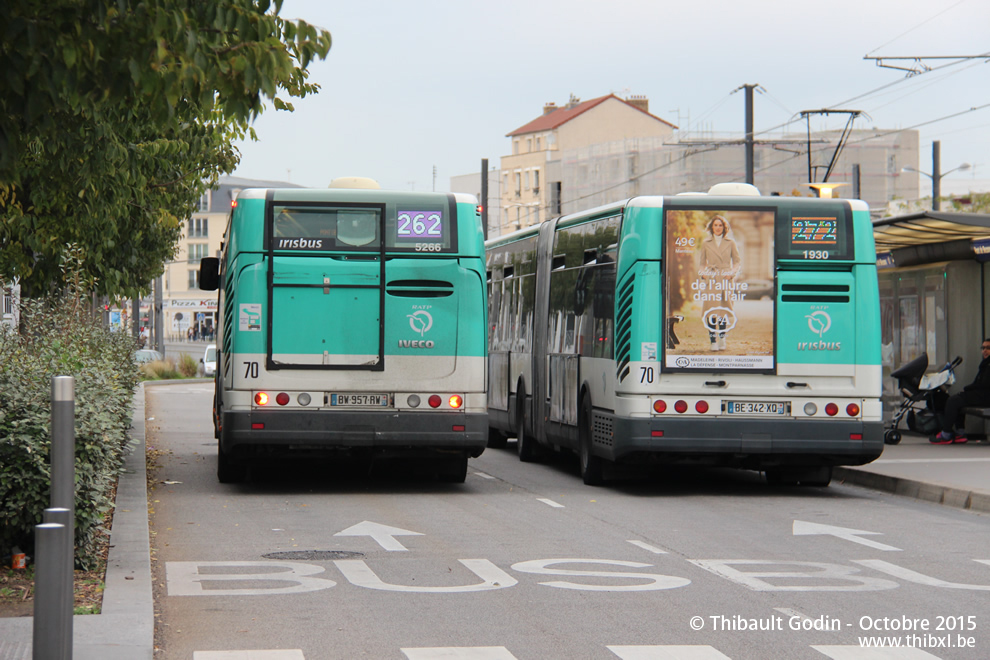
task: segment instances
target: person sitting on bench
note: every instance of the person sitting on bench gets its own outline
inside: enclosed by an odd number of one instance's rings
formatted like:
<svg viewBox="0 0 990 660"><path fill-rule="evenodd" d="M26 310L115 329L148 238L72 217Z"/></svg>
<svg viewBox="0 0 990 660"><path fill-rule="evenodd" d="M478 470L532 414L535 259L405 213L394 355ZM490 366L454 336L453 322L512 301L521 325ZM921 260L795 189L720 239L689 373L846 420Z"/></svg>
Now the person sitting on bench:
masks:
<svg viewBox="0 0 990 660"><path fill-rule="evenodd" d="M972 383L964 387L963 391L949 397L945 405L943 420L943 429L932 441L938 444L964 443L968 438L962 433L953 429L964 425L963 409L967 407L990 407L990 337L982 341L982 359L979 365L977 375Z"/></svg>

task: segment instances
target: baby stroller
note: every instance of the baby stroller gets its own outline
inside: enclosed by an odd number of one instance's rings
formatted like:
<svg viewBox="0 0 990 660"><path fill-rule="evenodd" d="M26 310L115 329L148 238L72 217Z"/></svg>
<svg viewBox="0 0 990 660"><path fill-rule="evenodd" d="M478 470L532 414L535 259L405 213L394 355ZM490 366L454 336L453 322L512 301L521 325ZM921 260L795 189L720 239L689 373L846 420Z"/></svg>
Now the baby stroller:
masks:
<svg viewBox="0 0 990 660"><path fill-rule="evenodd" d="M955 381L954 369L962 362L962 357L957 357L933 374L925 374L928 367L928 354L924 353L892 372L891 376L897 379L898 388L904 398L893 416L889 430L885 430L884 439L885 444L898 444L901 440L901 432L897 429L901 420L906 416L906 423L909 430L932 437L942 428L942 416L948 395L947 390Z"/></svg>

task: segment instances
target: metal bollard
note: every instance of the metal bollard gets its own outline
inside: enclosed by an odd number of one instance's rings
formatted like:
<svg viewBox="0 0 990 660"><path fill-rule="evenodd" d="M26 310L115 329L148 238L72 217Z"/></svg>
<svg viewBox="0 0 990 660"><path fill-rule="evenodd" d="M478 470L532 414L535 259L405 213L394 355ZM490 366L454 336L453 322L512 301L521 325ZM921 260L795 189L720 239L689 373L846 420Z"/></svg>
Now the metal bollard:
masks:
<svg viewBox="0 0 990 660"><path fill-rule="evenodd" d="M72 652L72 639L65 637L65 624L66 610L62 603L62 585L68 577L65 573L64 549L67 543L68 530L63 525L55 523L43 523L35 527L35 549L36 559L33 634L33 660L71 660ZM71 622L71 609L68 615Z"/></svg>
<svg viewBox="0 0 990 660"><path fill-rule="evenodd" d="M52 484L50 506L54 508L66 508L74 513L75 483L74 475L75 467L74 400L74 378L69 376L57 376L52 378L51 462Z"/></svg>
<svg viewBox="0 0 990 660"><path fill-rule="evenodd" d="M51 382L52 411L51 424L51 484L50 507L45 514L45 523L61 523L64 529L57 552L60 564L57 583L50 587L57 595L57 600L49 604L46 615L55 617L58 623L58 638L62 644L59 654L52 658L69 659L72 655L73 632L74 540L75 470L75 441L74 378L70 376L55 376ZM35 634L37 635L39 621L35 618ZM39 561L36 575L43 569Z"/></svg>
<svg viewBox="0 0 990 660"><path fill-rule="evenodd" d="M49 508L44 510L43 523L51 523L63 525L67 531L64 541L64 547L60 548L59 557L63 564L61 576L63 576L58 585L59 593L57 606L65 609L60 618L63 626L62 638L68 641L71 650L73 635L74 589L74 542L73 533L74 527L73 512L65 508Z"/></svg>

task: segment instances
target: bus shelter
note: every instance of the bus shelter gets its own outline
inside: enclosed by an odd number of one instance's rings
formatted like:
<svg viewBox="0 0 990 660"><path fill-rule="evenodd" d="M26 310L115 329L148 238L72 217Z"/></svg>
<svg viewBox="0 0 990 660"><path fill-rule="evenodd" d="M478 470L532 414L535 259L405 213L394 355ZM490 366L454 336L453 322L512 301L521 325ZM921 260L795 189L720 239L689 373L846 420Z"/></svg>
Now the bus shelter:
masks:
<svg viewBox="0 0 990 660"><path fill-rule="evenodd" d="M956 391L975 377L980 358L979 345L990 327L987 293L990 288L990 214L927 211L874 220L874 235L876 244L881 310L885 410L890 411L899 403L901 396L890 373L923 353L929 354L929 371L936 371L958 355L964 360L956 370Z"/></svg>

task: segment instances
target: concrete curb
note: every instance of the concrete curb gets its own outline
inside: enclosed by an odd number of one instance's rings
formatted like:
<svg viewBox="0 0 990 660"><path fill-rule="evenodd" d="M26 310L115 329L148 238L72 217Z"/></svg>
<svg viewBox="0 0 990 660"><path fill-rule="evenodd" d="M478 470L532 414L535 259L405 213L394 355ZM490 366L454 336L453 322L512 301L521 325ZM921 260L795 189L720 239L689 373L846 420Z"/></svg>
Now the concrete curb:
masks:
<svg viewBox="0 0 990 660"><path fill-rule="evenodd" d="M860 469L847 467L835 467L833 471L833 478L842 482L920 500L976 512L990 513L990 493L968 490L940 484L875 473Z"/></svg>
<svg viewBox="0 0 990 660"><path fill-rule="evenodd" d="M118 483L111 533L102 609L100 615L77 615L73 617L73 660L152 660L154 651L154 612L151 577L145 450L144 382L135 392L130 445ZM0 618L0 660L32 660L33 617Z"/></svg>

